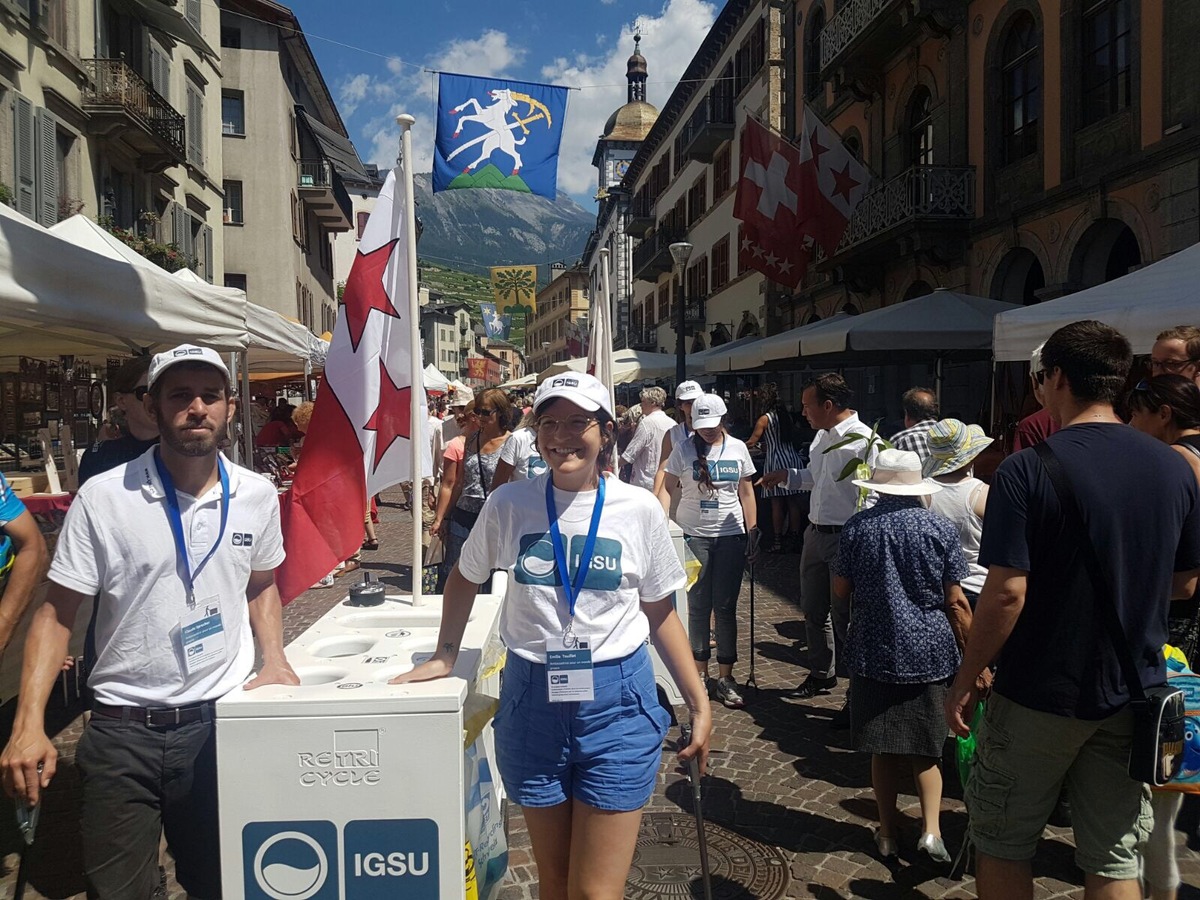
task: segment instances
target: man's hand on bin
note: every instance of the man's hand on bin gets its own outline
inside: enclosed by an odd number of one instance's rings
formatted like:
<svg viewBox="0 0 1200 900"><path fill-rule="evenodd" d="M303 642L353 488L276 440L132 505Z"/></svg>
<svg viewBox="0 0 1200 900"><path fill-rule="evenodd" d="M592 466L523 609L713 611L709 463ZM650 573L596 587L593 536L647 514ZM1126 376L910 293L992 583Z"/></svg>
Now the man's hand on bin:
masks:
<svg viewBox="0 0 1200 900"><path fill-rule="evenodd" d="M254 678L244 685L244 690L250 690L269 685L297 685L301 684L300 678L285 659L284 661L275 663L266 663Z"/></svg>
<svg viewBox="0 0 1200 900"><path fill-rule="evenodd" d="M42 791L48 787L56 771L57 751L44 732L31 730L14 733L0 756L0 774L5 792L11 797L32 807L40 801Z"/></svg>

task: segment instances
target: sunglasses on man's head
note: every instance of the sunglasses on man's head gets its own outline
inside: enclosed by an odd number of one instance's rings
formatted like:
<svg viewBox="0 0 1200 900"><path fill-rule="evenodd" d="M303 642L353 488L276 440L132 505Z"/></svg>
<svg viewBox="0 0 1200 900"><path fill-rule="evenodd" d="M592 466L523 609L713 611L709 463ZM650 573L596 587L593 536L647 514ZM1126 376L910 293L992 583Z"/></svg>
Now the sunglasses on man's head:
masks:
<svg viewBox="0 0 1200 900"><path fill-rule="evenodd" d="M149 388L146 386L137 386L132 391L126 392L133 394L138 401L142 401L148 392Z"/></svg>

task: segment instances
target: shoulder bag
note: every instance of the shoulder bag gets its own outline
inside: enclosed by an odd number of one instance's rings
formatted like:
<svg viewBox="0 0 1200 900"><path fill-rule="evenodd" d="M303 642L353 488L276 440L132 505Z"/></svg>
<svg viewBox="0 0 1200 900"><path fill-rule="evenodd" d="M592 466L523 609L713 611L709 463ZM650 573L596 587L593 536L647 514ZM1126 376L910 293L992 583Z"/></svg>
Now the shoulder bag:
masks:
<svg viewBox="0 0 1200 900"><path fill-rule="evenodd" d="M1135 722L1127 771L1133 779L1155 787L1162 787L1175 776L1183 760L1184 723L1185 715L1183 691L1164 685L1147 689L1143 686L1118 614L1114 595L1106 573L1099 559L1065 468L1049 446L1044 442L1035 445L1034 449L1056 493L1066 520L1080 535L1083 561L1091 580L1101 615L1117 656L1130 693Z"/></svg>

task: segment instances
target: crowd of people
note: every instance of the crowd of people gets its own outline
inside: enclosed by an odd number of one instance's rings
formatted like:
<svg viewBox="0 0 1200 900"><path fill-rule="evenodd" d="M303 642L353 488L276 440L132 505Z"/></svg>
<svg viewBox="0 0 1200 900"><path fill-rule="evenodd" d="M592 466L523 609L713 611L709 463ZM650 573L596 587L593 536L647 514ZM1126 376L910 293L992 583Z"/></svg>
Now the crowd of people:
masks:
<svg viewBox="0 0 1200 900"><path fill-rule="evenodd" d="M1151 349L1147 378L1137 378L1130 342L1110 326L1086 320L1061 328L1031 354L1030 389L1040 408L1016 426L1015 451L992 471L977 471L994 441L980 425L942 416L936 391L916 386L901 397L905 427L886 440L858 417L851 388L839 374L820 374L804 387L795 419L772 384L758 388L742 440L733 433L727 398L686 380L673 393L647 386L627 410L590 374L547 378L532 397L461 387L431 404L427 429L436 469L423 501L442 544L443 617L435 654L397 682L443 677L452 671L476 592L500 568L511 574L499 629L508 651L495 725L498 770L508 795L524 809L543 896L621 897L644 807L655 783L670 717L659 704L647 644L651 642L684 696L692 728L678 755L704 769L712 727L711 700L737 711L756 699L738 680L738 602L747 570L766 552L800 553L796 613L804 621L803 678L789 695L807 701L846 683L845 702L832 721L870 761L878 856L891 863L904 847L944 868L953 854L942 834L943 754L949 733L976 742L964 793L980 898L1032 898L1031 862L1055 809L1069 810L1087 898L1174 898L1180 885L1173 837L1184 794L1131 777L1130 761L1143 697L1197 654L1200 609L1200 327L1165 330ZM51 588L31 627L16 721L0 762L4 787L31 804L55 776L56 752L45 734L43 710L78 608L96 596L89 651L93 714L76 754L82 780L88 881L99 896L148 896L159 883L158 833L165 828L181 885L195 896L218 896L212 702L234 686L297 682L283 654L279 600L272 573L283 555L273 486L219 455L235 410L228 371L214 352L185 346L123 367L112 384L121 430L83 455L80 492L67 517L49 575ZM0 528L18 551L0 607L0 625L18 616L46 562L40 534L0 479ZM261 443L300 451L311 409L278 403L262 422ZM921 804L921 835L906 846L897 795L910 776ZM186 641L197 628L224 635L213 658L193 659ZM216 552L226 525L256 535L240 552ZM687 577L667 523L678 525L694 577ZM686 632L671 600L686 589ZM769 541L760 539L759 504L770 520Z"/></svg>

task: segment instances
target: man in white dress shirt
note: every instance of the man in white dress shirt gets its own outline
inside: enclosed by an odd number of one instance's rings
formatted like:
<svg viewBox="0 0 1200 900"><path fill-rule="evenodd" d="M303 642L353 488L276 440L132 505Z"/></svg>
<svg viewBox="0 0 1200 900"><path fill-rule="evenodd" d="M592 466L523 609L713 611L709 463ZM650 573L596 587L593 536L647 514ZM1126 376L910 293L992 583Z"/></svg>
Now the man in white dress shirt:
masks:
<svg viewBox="0 0 1200 900"><path fill-rule="evenodd" d="M641 391L640 398L643 415L631 440L622 455L622 460L631 466L628 483L653 491L664 437L677 423L662 410L667 397L665 390L659 387L648 387Z"/></svg>
<svg viewBox="0 0 1200 900"><path fill-rule="evenodd" d="M865 450L872 429L861 422L856 411L850 408L851 392L843 377L832 373L817 376L802 392L802 412L818 434L811 444L809 468L768 472L760 482L765 488L785 484L789 490L811 490L810 523L805 535L800 567L800 605L805 617L809 674L793 695L805 699L834 688L838 674L847 675L840 660L850 616L849 601L838 601L831 588L843 524L857 511L859 492L850 477L838 480L847 464L856 457L872 466L878 449ZM831 450L854 434L862 436L862 440Z"/></svg>

